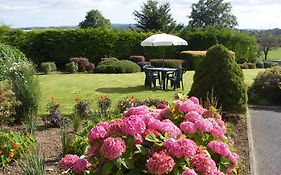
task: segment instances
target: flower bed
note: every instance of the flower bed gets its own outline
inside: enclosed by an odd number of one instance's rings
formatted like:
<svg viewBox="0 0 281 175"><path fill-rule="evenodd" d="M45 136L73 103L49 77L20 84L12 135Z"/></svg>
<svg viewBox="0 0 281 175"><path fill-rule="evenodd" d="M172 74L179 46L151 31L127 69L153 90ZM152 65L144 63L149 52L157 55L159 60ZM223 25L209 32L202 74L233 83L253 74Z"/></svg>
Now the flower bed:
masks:
<svg viewBox="0 0 281 175"><path fill-rule="evenodd" d="M226 134L226 128L219 113L215 110L208 110L201 107L197 98L193 97L183 100L175 100L171 106L167 106L162 109L151 109L146 106L132 107L125 111L122 118L99 123L88 132L88 141L90 145L86 154L80 157L76 155L67 155L60 161L61 165L65 170L77 173L87 172L93 174L160 174L173 174L192 175L199 174L205 175L209 174L220 175L226 174L232 172L236 173L238 155L233 152L233 141Z"/></svg>

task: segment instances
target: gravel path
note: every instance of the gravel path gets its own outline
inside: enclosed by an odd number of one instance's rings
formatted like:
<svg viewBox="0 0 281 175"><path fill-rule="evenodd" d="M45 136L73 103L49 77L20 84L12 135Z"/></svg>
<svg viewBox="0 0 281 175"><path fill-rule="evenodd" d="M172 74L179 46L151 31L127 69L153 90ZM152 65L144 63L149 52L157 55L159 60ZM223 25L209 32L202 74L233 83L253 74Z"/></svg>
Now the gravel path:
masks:
<svg viewBox="0 0 281 175"><path fill-rule="evenodd" d="M252 164L252 168L255 168L251 171L256 175L281 175L281 107L273 107L267 108L263 107L255 108L251 107L249 110L250 130L251 134L249 134L252 138Z"/></svg>

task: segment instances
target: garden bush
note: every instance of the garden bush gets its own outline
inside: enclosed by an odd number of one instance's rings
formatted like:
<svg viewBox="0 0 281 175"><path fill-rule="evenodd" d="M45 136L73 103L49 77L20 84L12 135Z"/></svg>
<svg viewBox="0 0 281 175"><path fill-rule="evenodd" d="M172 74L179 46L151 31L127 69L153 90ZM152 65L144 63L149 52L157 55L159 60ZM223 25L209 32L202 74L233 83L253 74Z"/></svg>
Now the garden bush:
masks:
<svg viewBox="0 0 281 175"><path fill-rule="evenodd" d="M151 63L147 61L146 61L144 56L138 56L134 55L136 56L130 56L128 60L132 61L132 62L136 63L140 66L141 70L142 72L143 70L143 66L147 65L151 65Z"/></svg>
<svg viewBox="0 0 281 175"><path fill-rule="evenodd" d="M172 107L167 106L163 109L151 109L146 106L131 107L123 114L122 118L118 118L107 122L101 122L94 126L89 132L87 136L87 141L89 146L84 156L68 154L59 162L63 169L69 172L82 173L87 170L91 174L99 174L103 175L112 174L132 174L136 175L145 174L171 174L175 175L182 174L214 174L235 173L238 162L238 156L234 151L230 136L226 134L226 127L219 113L202 108L197 98L192 97L183 101L179 100L173 102Z"/></svg>
<svg viewBox="0 0 281 175"><path fill-rule="evenodd" d="M14 93L15 91L16 99L22 104L16 107L16 121L22 121L31 117L32 116L36 116L38 110L39 100L39 83L37 77L34 76L35 71L34 67L27 59L22 52L17 49L10 46L5 45L1 44L0 47L0 56L1 72L2 78L8 79L11 83Z"/></svg>
<svg viewBox="0 0 281 175"><path fill-rule="evenodd" d="M100 62L97 66L95 70L95 72L100 73L131 73L140 72L141 70L139 66L135 63L131 61L127 60L119 60L115 58L111 58Z"/></svg>
<svg viewBox="0 0 281 175"><path fill-rule="evenodd" d="M175 59L164 59L164 67L168 67L172 68L182 66L182 65L184 61L185 60ZM151 59L150 61L151 65L155 66L156 67L163 67L163 59Z"/></svg>
<svg viewBox="0 0 281 175"><path fill-rule="evenodd" d="M194 81L190 90L189 95L199 97L204 102L207 98L207 94L210 94L213 90L213 95L218 101L218 105L222 106L222 110L226 112L245 112L247 108L247 96L246 87L244 82L244 78L242 70L236 62L234 53L230 51L222 45L213 45L207 52L207 56L205 60L201 62L193 77Z"/></svg>
<svg viewBox="0 0 281 175"><path fill-rule="evenodd" d="M256 63L247 63L249 69L255 69L256 67Z"/></svg>
<svg viewBox="0 0 281 175"><path fill-rule="evenodd" d="M181 51L179 57L180 59L184 59L185 61L184 65L182 66L187 70L196 70L199 64L202 60L206 58L206 51Z"/></svg>
<svg viewBox="0 0 281 175"><path fill-rule="evenodd" d="M259 59L256 63L256 67L259 68L264 68L264 62L260 60Z"/></svg>
<svg viewBox="0 0 281 175"><path fill-rule="evenodd" d="M69 62L71 63L67 63L65 66L65 70L69 73L74 73L78 72L78 64L74 62Z"/></svg>
<svg viewBox="0 0 281 175"><path fill-rule="evenodd" d="M45 74L47 74L51 72L57 71L57 68L55 63L53 62L42 62L40 66L40 70Z"/></svg>
<svg viewBox="0 0 281 175"><path fill-rule="evenodd" d="M15 110L16 106L20 105L20 102L17 101L16 98L15 94L11 89L10 87L7 87L3 85L2 84L0 81L0 125L4 124L8 124L13 122L15 120L15 116L16 112Z"/></svg>
<svg viewBox="0 0 281 175"><path fill-rule="evenodd" d="M90 63L88 58L78 57L73 57L69 59L70 62L74 62L77 63L78 67L78 71L80 72L91 71L89 72L93 71L94 67L95 69L95 65L92 63Z"/></svg>
<svg viewBox="0 0 281 175"><path fill-rule="evenodd" d="M249 69L249 67L247 63L242 63L244 64L239 64L240 68L243 69Z"/></svg>
<svg viewBox="0 0 281 175"><path fill-rule="evenodd" d="M250 87L248 91L249 95L249 101L251 104L268 105L280 105L281 103L281 68L280 66L276 66L274 67L259 73L258 74L253 83Z"/></svg>
<svg viewBox="0 0 281 175"><path fill-rule="evenodd" d="M0 158L1 156L0 163L0 167L4 167L9 165L10 163L19 158L26 153L28 153L30 150L34 145L35 141L33 137L27 133L18 133L10 131L6 131L0 130Z"/></svg>
<svg viewBox="0 0 281 175"><path fill-rule="evenodd" d="M270 68L278 65L279 64L275 62L265 61L264 62L264 68Z"/></svg>

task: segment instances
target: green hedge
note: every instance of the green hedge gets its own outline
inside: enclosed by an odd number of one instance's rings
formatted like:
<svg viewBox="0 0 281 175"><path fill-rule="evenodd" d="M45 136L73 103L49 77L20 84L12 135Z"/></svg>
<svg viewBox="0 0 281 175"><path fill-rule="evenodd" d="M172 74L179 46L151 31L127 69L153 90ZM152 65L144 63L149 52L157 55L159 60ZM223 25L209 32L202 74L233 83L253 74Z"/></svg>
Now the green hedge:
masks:
<svg viewBox="0 0 281 175"><path fill-rule="evenodd" d="M184 51L180 52L179 58L185 60L184 66L182 66L186 69L191 70L196 70L199 64L202 60L206 58L206 52L208 51Z"/></svg>
<svg viewBox="0 0 281 175"><path fill-rule="evenodd" d="M164 67L169 67L171 68L181 66L184 64L185 60L175 59L164 59ZM151 65L153 65L155 67L162 67L163 65L163 59L151 59L150 61Z"/></svg>
<svg viewBox="0 0 281 175"><path fill-rule="evenodd" d="M238 63L249 62L254 62L257 50L255 38L245 33L227 29L218 29L198 30L194 31L186 29L178 34L181 37L187 40L188 46L147 47L141 47L140 44L144 39L153 34L154 33L146 33L127 30L95 29L80 29L74 30L56 29L33 30L28 32L24 32L6 27L0 27L0 42L9 44L18 48L29 58L38 65L43 62L55 62L58 68L63 68L70 57L84 57L89 58L89 61L97 65L102 57L107 56L113 56L122 59L127 59L132 55L144 55L148 61L151 59L160 59L164 56L166 58L178 58L181 51L186 50L206 50L211 46L217 42L222 44L231 50L235 51L237 60Z"/></svg>

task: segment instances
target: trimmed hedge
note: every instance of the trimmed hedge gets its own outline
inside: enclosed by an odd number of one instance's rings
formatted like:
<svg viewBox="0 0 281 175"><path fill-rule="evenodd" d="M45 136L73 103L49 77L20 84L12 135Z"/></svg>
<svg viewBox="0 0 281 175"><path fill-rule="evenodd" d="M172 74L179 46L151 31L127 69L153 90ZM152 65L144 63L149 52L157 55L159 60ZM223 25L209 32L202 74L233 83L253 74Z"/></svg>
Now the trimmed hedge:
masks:
<svg viewBox="0 0 281 175"><path fill-rule="evenodd" d="M131 61L127 60L119 60L115 58L109 58L102 61L96 66L95 72L100 73L131 73L140 72L141 70L141 68L135 63Z"/></svg>
<svg viewBox="0 0 281 175"><path fill-rule="evenodd" d="M206 52L208 51L183 51L181 52L180 53L179 58L182 59L186 60L185 63L186 64L182 67L184 67L189 70L196 70L199 64L202 60L206 58Z"/></svg>
<svg viewBox="0 0 281 175"><path fill-rule="evenodd" d="M179 54L182 50L206 50L217 42L221 43L236 53L236 59L238 63L249 62L254 62L256 57L257 50L256 41L254 37L238 31L226 29L190 30L186 29L179 33L179 36L187 40L188 46L147 47L141 47L140 43L146 38L155 33L144 33L127 30L93 29L94 28L72 30L58 29L54 29L34 30L27 32L1 27L0 28L0 42L9 44L17 47L29 58L33 60L33 62L39 65L43 62L55 62L58 68L63 68L70 57L82 57L89 58L89 61L97 65L105 55L112 56L119 58L127 58L131 55L144 55L148 61L151 59L161 59L163 56L163 50L165 58L178 58Z"/></svg>
<svg viewBox="0 0 281 175"><path fill-rule="evenodd" d="M209 95L213 95L218 101L218 105L222 106L222 110L226 112L237 112L242 113L246 112L247 106L247 97L246 86L244 82L244 78L243 73L241 69L235 60L235 54L222 45L217 44L211 47L207 52L206 59L201 62L198 68L195 72L194 79L191 89L188 96L196 96L205 101L211 98Z"/></svg>
<svg viewBox="0 0 281 175"><path fill-rule="evenodd" d="M184 64L185 60L175 59L164 59L164 67L168 67L171 68L181 66ZM150 61L151 65L153 65L155 67L163 67L163 59L153 59L151 60Z"/></svg>

